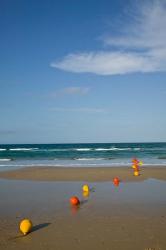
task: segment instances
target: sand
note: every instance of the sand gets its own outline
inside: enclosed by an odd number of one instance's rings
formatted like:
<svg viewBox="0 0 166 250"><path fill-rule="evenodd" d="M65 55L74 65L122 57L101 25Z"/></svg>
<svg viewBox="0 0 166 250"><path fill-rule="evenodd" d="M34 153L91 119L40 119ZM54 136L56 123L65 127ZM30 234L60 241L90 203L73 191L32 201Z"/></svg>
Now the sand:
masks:
<svg viewBox="0 0 166 250"><path fill-rule="evenodd" d="M111 181L117 175L122 181L137 180L144 180L148 178L154 178L162 180L166 180L166 167L157 166L155 167L141 167L140 176L136 178L133 174L133 169L128 167L104 167L100 168L94 167L88 168L90 167L84 167L80 168L72 167L65 168L59 167L33 167L25 168L17 170L2 172L0 172L0 178L24 180L33 180L40 181L38 180L47 181Z"/></svg>
<svg viewBox="0 0 166 250"><path fill-rule="evenodd" d="M165 229L166 225L166 168L162 167L150 168L142 168L140 177L134 177L133 172L131 168L82 168L78 169L74 168L56 169L46 167L44 168L29 168L5 172L0 172L0 249L19 249L32 249L50 250L54 249L63 250L78 249L125 250L166 250L166 245ZM19 223L25 217L31 218L34 226L31 233L26 236L22 236L18 229ZM80 207L72 207L69 202L71 195L77 195L81 201ZM89 196L84 196L82 192L82 184L88 183L91 189ZM113 176L118 176L121 180L120 186L116 187L112 183Z"/></svg>

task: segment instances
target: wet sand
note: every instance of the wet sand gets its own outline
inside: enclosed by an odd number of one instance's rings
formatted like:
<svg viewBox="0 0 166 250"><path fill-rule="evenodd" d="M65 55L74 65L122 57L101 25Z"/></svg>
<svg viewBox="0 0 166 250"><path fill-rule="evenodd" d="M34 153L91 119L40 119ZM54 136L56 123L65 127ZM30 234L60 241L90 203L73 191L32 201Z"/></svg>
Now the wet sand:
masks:
<svg viewBox="0 0 166 250"><path fill-rule="evenodd" d="M49 181L108 181L112 180L117 175L122 181L137 180L144 180L148 178L154 178L162 180L166 180L166 167L157 166L155 167L140 167L140 176L136 178L133 174L133 169L128 167L104 167L100 168L94 167L88 168L90 167L78 167L80 168L72 167L63 168L61 167L32 167L15 170L12 171L0 172L0 178L24 180Z"/></svg>
<svg viewBox="0 0 166 250"><path fill-rule="evenodd" d="M75 171L75 169L62 169L42 168L35 169L32 168L0 173L0 243L0 250L8 249L45 250L59 249L58 250L74 249L119 250L162 250L166 249L166 239L165 235L166 219L166 177L164 168L143 168L139 177L134 177L132 169L127 168L123 169L119 168L109 170L108 168L100 169L82 169ZM31 233L26 236L22 236L18 229L19 221L26 217L30 218L34 225ZM82 203L79 207L72 207L68 201L72 195L78 196ZM82 186L85 182L90 186L91 192L86 196L82 192ZM112 182L113 176L119 176L122 181L118 187L115 187Z"/></svg>

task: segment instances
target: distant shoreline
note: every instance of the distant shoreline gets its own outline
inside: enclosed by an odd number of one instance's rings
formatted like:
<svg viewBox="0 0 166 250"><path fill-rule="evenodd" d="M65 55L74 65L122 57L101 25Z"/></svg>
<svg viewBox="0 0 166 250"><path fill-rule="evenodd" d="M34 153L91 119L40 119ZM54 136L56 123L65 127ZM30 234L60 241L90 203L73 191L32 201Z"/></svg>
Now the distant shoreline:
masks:
<svg viewBox="0 0 166 250"><path fill-rule="evenodd" d="M47 166L52 167L103 167L115 167L131 166L133 157L143 162L144 166L155 166L159 165L162 166L166 166L166 143L161 142L159 143L92 143L52 144L16 144L0 145L0 171L13 170L11 169L30 167L43 167Z"/></svg>
<svg viewBox="0 0 166 250"><path fill-rule="evenodd" d="M51 143L36 143L38 142L34 143L0 143L0 145L3 145L1 146L6 145L4 146L9 145L55 145L70 144L139 144L143 143L141 144L158 143L166 143L166 141L147 141L145 142L139 141L135 142L67 142Z"/></svg>

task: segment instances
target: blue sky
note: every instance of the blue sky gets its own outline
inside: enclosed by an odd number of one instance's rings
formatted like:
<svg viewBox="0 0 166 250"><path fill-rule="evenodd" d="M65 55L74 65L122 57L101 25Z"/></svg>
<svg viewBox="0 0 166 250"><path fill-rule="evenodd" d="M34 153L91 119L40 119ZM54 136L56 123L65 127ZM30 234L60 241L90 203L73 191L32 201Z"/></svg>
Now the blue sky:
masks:
<svg viewBox="0 0 166 250"><path fill-rule="evenodd" d="M84 142L135 142L166 141L166 15L166 1L159 1L86 0L38 1L7 0L0 2L0 28L1 32L0 75L0 143L51 143Z"/></svg>

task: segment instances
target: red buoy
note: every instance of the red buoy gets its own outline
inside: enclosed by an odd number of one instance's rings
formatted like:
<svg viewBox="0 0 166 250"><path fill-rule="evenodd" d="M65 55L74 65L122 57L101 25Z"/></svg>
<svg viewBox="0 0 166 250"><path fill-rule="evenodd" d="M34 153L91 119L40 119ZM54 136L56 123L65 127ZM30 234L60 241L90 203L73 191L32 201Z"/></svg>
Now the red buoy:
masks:
<svg viewBox="0 0 166 250"><path fill-rule="evenodd" d="M118 186L120 181L118 177L115 177L113 180L114 185Z"/></svg>
<svg viewBox="0 0 166 250"><path fill-rule="evenodd" d="M70 201L71 205L79 205L80 203L79 199L77 198L79 197L74 196L70 198Z"/></svg>

